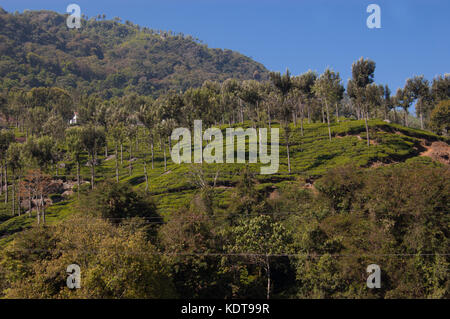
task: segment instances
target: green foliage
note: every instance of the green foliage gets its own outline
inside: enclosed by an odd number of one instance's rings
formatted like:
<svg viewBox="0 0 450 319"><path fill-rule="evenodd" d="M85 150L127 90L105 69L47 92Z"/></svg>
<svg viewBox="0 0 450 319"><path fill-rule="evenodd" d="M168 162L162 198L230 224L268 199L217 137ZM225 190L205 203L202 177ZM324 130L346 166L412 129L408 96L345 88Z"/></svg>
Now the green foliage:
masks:
<svg viewBox="0 0 450 319"><path fill-rule="evenodd" d="M199 87L206 79L223 81L228 78L247 79L262 79L267 78L268 73L264 66L236 52L230 50L212 49L196 41L190 36L157 31L131 24L123 24L113 20L83 20L81 28L75 33L66 27L66 16L50 11L29 11L19 14L11 14L1 10L0 15L1 32L0 30L1 45L0 74L2 79L0 85L7 88L16 87L28 88L57 86L69 90L76 89L80 92L90 94L96 92L104 98L132 93L157 96L170 89L185 90L190 87ZM63 119L72 114L68 104L61 104L69 108ZM40 104L45 107L50 105Z"/></svg>
<svg viewBox="0 0 450 319"><path fill-rule="evenodd" d="M431 120L431 125L434 131L439 134L441 133L447 136L450 129L450 100L442 100L436 107L432 112L431 115L430 122Z"/></svg>
<svg viewBox="0 0 450 319"><path fill-rule="evenodd" d="M182 209L173 213L168 223L161 227L160 233L160 238L164 251L167 255L168 262L171 266L173 277L173 281L179 296L190 296L194 298L222 298L230 294L225 279L220 270L220 257L214 254L220 248L217 235L213 231L212 224L207 216L203 212L199 212L193 209Z"/></svg>
<svg viewBox="0 0 450 319"><path fill-rule="evenodd" d="M125 219L135 217L142 217L147 218L151 221L158 222L158 216L154 203L150 200L132 190L129 185L121 183L119 184L111 181L107 181L100 184L91 192L89 192L82 197L80 201L80 207L82 211L91 215L107 219L114 223L120 223L122 219Z"/></svg>
<svg viewBox="0 0 450 319"><path fill-rule="evenodd" d="M157 252L155 246L146 240L146 234L138 220L119 227L114 226L107 222L97 218L76 215L65 221L56 227L37 227L20 234L2 254L0 262L0 269L6 273L5 278L10 287L2 291L6 298L146 298L167 298L174 297L175 293L165 263ZM79 265L81 269L81 289L71 290L66 287L67 266L74 263ZM89 248L84 244L89 243Z"/></svg>
<svg viewBox="0 0 450 319"><path fill-rule="evenodd" d="M448 265L448 260L445 256L448 238L446 234L448 203L449 173L448 168L436 167L415 163L407 163L365 171L347 168L340 168L331 171L315 184L320 193L316 198L321 201L327 199L331 209L329 214L319 220L315 218L302 219L297 224L296 246L301 255L293 260L297 265L298 296L313 298L374 298L418 298L419 296L431 298L446 298L449 278L444 270ZM382 266L382 288L374 291L365 288L365 282L359 279L371 262Z"/></svg>

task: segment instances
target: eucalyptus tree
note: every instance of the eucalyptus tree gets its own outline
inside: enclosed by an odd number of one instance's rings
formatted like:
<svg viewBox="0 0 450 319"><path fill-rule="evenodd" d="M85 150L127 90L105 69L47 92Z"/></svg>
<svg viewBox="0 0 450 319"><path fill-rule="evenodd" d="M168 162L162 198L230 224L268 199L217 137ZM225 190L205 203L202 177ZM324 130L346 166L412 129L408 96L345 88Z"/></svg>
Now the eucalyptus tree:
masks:
<svg viewBox="0 0 450 319"><path fill-rule="evenodd" d="M2 129L0 132L0 156L1 170L1 174L3 178L0 179L0 195L4 187L5 189L5 203L9 202L8 201L8 165L6 160L7 152L10 144L15 140L14 133L6 129Z"/></svg>
<svg viewBox="0 0 450 319"><path fill-rule="evenodd" d="M170 141L170 137L172 132L176 125L176 123L174 119L162 119L156 126L156 131L160 138L161 143L161 147L163 151L164 159L164 169L166 172L167 168L167 162L166 145L166 140ZM170 150L169 148L169 152L170 154Z"/></svg>
<svg viewBox="0 0 450 319"><path fill-rule="evenodd" d="M5 93L0 92L0 113L4 115L6 119L7 115L8 105L8 101Z"/></svg>
<svg viewBox="0 0 450 319"><path fill-rule="evenodd" d="M450 74L445 74L444 76L440 75L434 78L431 87L432 96L434 100L435 103L439 103L441 101L450 99Z"/></svg>
<svg viewBox="0 0 450 319"><path fill-rule="evenodd" d="M102 104L98 106L96 113L96 123L101 126L102 126L105 132L106 137L107 137L109 132L110 126L109 127L110 122L108 118L110 114L110 108L111 106L107 103L102 103ZM106 139L105 144L105 158L108 157L108 144Z"/></svg>
<svg viewBox="0 0 450 319"><path fill-rule="evenodd" d="M298 103L301 120L301 133L303 137L303 124L305 113L305 107L308 119L309 124L311 120L311 101L314 97L313 86L318 77L316 73L310 70L293 79L293 83L294 87L298 90L298 99L299 99Z"/></svg>
<svg viewBox="0 0 450 319"><path fill-rule="evenodd" d="M415 107L417 116L419 114L421 129L424 129L424 116L430 112L429 108L431 104L431 92L429 82L425 79L423 75L419 76L416 76L407 80L404 90L410 95L412 104L415 100L417 102Z"/></svg>
<svg viewBox="0 0 450 319"><path fill-rule="evenodd" d="M120 145L120 157L121 165L123 165L123 144L125 140L125 129L126 123L130 115L130 113L123 107L115 108L111 107L109 108L108 117L109 125L111 134L114 140L115 146L116 163L118 158L117 150Z"/></svg>
<svg viewBox="0 0 450 319"><path fill-rule="evenodd" d="M79 124L87 124L96 125L100 124L98 120L99 108L104 102L101 98L95 95L82 95L80 98L78 110L79 120ZM118 105L118 103L113 99L108 102Z"/></svg>
<svg viewBox="0 0 450 319"><path fill-rule="evenodd" d="M347 88L347 92L357 106L358 117L359 119L361 114L364 118L366 131L367 145L370 146L370 140L368 124L368 118L369 114L368 110L368 106L366 102L366 93L365 89L367 85L373 83L374 79L374 73L376 65L375 62L369 59L365 59L361 57L360 59L352 64L352 79L349 80Z"/></svg>
<svg viewBox="0 0 450 319"><path fill-rule="evenodd" d="M44 135L51 136L54 140L59 141L65 140L64 139L64 134L67 127L67 121L64 120L61 115L57 114L58 115L51 115L42 127L42 131Z"/></svg>
<svg viewBox="0 0 450 319"><path fill-rule="evenodd" d="M141 123L147 128L151 150L151 154L152 170L154 167L154 141L155 131L157 123L157 116L152 103L147 102L146 104L142 105L139 112L138 113L138 118ZM145 161L144 159L144 163L145 165Z"/></svg>
<svg viewBox="0 0 450 319"><path fill-rule="evenodd" d="M291 251L293 239L291 233L282 224L275 221L269 216L265 215L261 215L250 219L245 219L236 226L232 227L230 231L232 240L230 244L226 246L227 251L234 254L242 254L245 259L250 263L263 268L267 278L266 293L266 298L269 299L272 287L272 267L276 255L285 254Z"/></svg>
<svg viewBox="0 0 450 319"><path fill-rule="evenodd" d="M380 85L375 85L377 84L373 83L366 86L365 91L366 108L368 113L372 112L376 114L378 109L379 109L383 106L384 92L384 86Z"/></svg>
<svg viewBox="0 0 450 319"><path fill-rule="evenodd" d="M387 84L384 86L383 93L384 93L383 100L383 107L384 119L387 120L388 120L388 115L390 111L394 108L394 100L392 96L391 98L391 91Z"/></svg>
<svg viewBox="0 0 450 319"><path fill-rule="evenodd" d="M430 122L431 127L437 134L442 134L448 137L450 129L450 101L448 98L447 100L443 100L438 103L431 113Z"/></svg>
<svg viewBox="0 0 450 319"><path fill-rule="evenodd" d="M331 134L330 121L329 106L334 104L341 100L344 91L339 74L327 68L324 72L315 82L312 90L325 105L329 138L331 142Z"/></svg>
<svg viewBox="0 0 450 319"><path fill-rule="evenodd" d="M23 116L27 109L27 92L22 89L18 89L12 88L8 93L8 117L12 117L14 120L15 126L23 129L25 117Z"/></svg>
<svg viewBox="0 0 450 319"><path fill-rule="evenodd" d="M279 113L286 143L286 147L288 164L288 172L291 173L290 154L289 147L290 143L290 139L291 131L289 124L292 111L292 104L287 101L288 96L291 91L293 86L289 70L286 70L286 74L282 75L278 72L272 72L269 74L271 82L278 91L280 95L281 99L279 107Z"/></svg>
<svg viewBox="0 0 450 319"><path fill-rule="evenodd" d="M12 215L15 216L15 206L16 200L15 196L17 185L18 185L17 180L21 181L20 180L23 169L25 165L23 157L23 152L24 146L19 143L11 143L8 148L7 153L6 159L9 167L10 167L12 174ZM18 215L20 216L21 213L20 208L20 190L17 193L18 201L17 199L18 207Z"/></svg>
<svg viewBox="0 0 450 319"><path fill-rule="evenodd" d="M259 106L262 99L262 95L261 95L259 82L252 80L243 81L239 95L239 96L242 101L246 103L247 107L248 113L249 118L252 122L253 127L255 127L255 123L259 121L260 117L260 111Z"/></svg>
<svg viewBox="0 0 450 319"><path fill-rule="evenodd" d="M263 92L264 96L263 102L264 107L265 106L268 122L269 129L271 129L272 121L272 112L273 114L275 108L280 104L280 99L281 101L279 94L271 88L270 87L269 83L268 83L262 87L264 88Z"/></svg>
<svg viewBox="0 0 450 319"><path fill-rule="evenodd" d="M219 106L221 116L222 124L224 124L225 120L227 116L229 125L234 124L235 107L238 103L238 97L240 89L240 83L235 79L227 79L222 83L220 92L221 96Z"/></svg>
<svg viewBox="0 0 450 319"><path fill-rule="evenodd" d="M55 142L50 136L44 136L37 139L33 138L28 139L23 148L23 152L25 159L29 161L32 165L36 165L40 168L36 173L36 180L34 184L36 196L38 200L38 210L37 212L38 224L40 219L40 213L45 224L45 196L48 190L48 186L50 182L48 177L42 173L48 171L50 165L55 162Z"/></svg>
<svg viewBox="0 0 450 319"><path fill-rule="evenodd" d="M68 151L73 160L75 161L76 165L77 190L77 195L79 198L80 184L80 170L82 154L84 150L84 146L82 140L82 127L73 127L67 129L65 134L66 138L65 139Z"/></svg>
<svg viewBox="0 0 450 319"><path fill-rule="evenodd" d="M49 88L41 87L30 89L30 91L27 94L27 98L29 106L33 108L36 107L42 107L46 110L49 115L59 115L66 121L70 119L73 115L73 100L70 94L66 90L59 88L55 87Z"/></svg>
<svg viewBox="0 0 450 319"><path fill-rule="evenodd" d="M219 117L218 113L220 100L219 95L215 95L214 91L207 87L200 88L191 88L186 91L183 96L183 107L181 111L178 115L183 114L184 117L182 122L193 126L194 120L202 119L205 125L206 126L210 126L216 123ZM177 120L177 118L172 116L166 112L161 110L161 106L158 102L157 107L159 119L169 119L171 118Z"/></svg>
<svg viewBox="0 0 450 319"><path fill-rule="evenodd" d="M55 163L55 147L56 143L51 137L47 136L43 136L36 139L34 138L28 139L24 146L24 150L26 157L39 167L43 171L48 171L50 166Z"/></svg>
<svg viewBox="0 0 450 319"><path fill-rule="evenodd" d="M96 157L97 151L103 147L106 141L104 129L100 127L97 127L92 125L88 125L82 129L81 134L81 142L85 150L88 154L90 158L91 176L91 188L94 188L95 175Z"/></svg>
<svg viewBox="0 0 450 319"><path fill-rule="evenodd" d="M26 116L26 120L27 126L32 136L40 136L43 129L45 123L47 122L49 115L45 108L43 107L37 106L39 107L35 107L28 109Z"/></svg>
<svg viewBox="0 0 450 319"><path fill-rule="evenodd" d="M396 93L395 100L397 105L401 107L403 109L404 113L404 125L408 127L408 120L409 108L413 100L413 97L411 93L405 89L399 88Z"/></svg>
<svg viewBox="0 0 450 319"><path fill-rule="evenodd" d="M131 177L132 171L133 148L133 143L137 138L138 134L138 130L137 121L135 116L129 116L126 121L125 129L124 134L126 137L129 143L129 159L128 157L129 165L129 174Z"/></svg>

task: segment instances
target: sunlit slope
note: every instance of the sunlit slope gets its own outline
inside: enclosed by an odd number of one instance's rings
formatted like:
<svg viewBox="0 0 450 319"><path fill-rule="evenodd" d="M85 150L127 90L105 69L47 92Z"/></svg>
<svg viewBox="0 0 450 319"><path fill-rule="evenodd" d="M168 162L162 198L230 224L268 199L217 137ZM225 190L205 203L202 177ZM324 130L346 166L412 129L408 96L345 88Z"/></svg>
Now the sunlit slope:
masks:
<svg viewBox="0 0 450 319"><path fill-rule="evenodd" d="M295 180L313 181L331 168L350 164L368 168L408 161L419 161L434 164L430 157L422 156L428 144L443 138L431 133L375 120L369 121L371 145L367 146L364 121L348 121L331 124L332 140L329 140L327 125L323 123L305 124L302 136L299 122L292 130L290 145L291 173L288 173L286 145L283 131L280 130L279 170L276 174L266 175L260 174L260 163L249 165L258 182L257 188L268 193L285 184ZM129 183L137 190L143 191L146 187L143 162L146 161L149 183L148 195L153 197L158 206L160 214L167 218L173 210L189 203L198 191L198 175L212 185L215 181L215 193L217 210L227 210L241 170L246 164L174 164L170 158L170 153L166 151L168 168L164 169L164 153L158 144L155 148L154 166L152 170L150 146L142 128L137 149L134 143L131 161L128 152L130 146L124 143L123 162L121 164L119 152L118 161L120 169L120 182ZM36 223L35 218L27 215L11 217L10 204L5 204L3 195L0 199L0 244L9 240L10 235ZM48 208L47 223L51 225L77 210L76 205L76 192L70 197L64 199ZM96 183L106 180L115 181L115 162L113 144L109 141L110 156L106 159L104 155L99 155L100 164L96 169ZM82 166L82 180L89 181L89 167ZM74 170L68 172L67 179L74 179ZM86 182L82 186L82 191L87 191L90 185ZM272 127L280 128L276 122ZM221 128L225 134L226 125ZM72 162L65 162L69 168ZM251 123L245 123L244 127L248 127Z"/></svg>

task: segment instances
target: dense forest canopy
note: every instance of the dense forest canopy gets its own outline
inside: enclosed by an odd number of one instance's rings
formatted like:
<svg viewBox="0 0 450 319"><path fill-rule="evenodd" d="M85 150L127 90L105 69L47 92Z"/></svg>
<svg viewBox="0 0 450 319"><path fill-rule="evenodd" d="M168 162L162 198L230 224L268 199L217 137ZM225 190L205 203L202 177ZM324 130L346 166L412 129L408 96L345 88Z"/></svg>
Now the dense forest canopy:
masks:
<svg viewBox="0 0 450 319"><path fill-rule="evenodd" d="M43 86L55 86L88 94L95 92L106 98L134 92L143 95L157 96L162 92L172 89L183 91L190 87L198 87L206 80L215 80L222 81L227 78L248 79L266 79L269 73L264 66L239 53L230 50L212 49L189 36L163 31L158 31L136 25L128 21L121 23L119 18L107 21L103 15L82 20L82 27L78 29L67 29L66 22L67 16L50 11L28 11L11 14L0 8L0 68L1 86L8 88L16 87L29 88Z"/></svg>

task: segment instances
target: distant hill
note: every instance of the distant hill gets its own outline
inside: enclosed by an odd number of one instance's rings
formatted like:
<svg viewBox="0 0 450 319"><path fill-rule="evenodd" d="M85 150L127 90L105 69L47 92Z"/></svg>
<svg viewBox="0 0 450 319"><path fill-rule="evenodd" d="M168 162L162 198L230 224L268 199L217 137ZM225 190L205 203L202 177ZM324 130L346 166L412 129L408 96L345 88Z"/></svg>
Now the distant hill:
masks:
<svg viewBox="0 0 450 319"><path fill-rule="evenodd" d="M156 96L168 90L183 90L189 87L199 86L206 80L222 81L228 78L245 79L266 79L269 73L264 66L241 54L230 50L212 49L189 36L143 28L128 21L121 23L119 19L107 20L100 15L95 18L83 19L81 29L68 29L65 15L50 11L27 11L23 13L8 13L0 7L0 88L22 87L27 88L43 86L56 86L89 94L98 92L105 98L131 92Z"/></svg>

